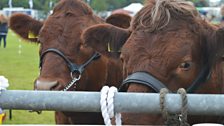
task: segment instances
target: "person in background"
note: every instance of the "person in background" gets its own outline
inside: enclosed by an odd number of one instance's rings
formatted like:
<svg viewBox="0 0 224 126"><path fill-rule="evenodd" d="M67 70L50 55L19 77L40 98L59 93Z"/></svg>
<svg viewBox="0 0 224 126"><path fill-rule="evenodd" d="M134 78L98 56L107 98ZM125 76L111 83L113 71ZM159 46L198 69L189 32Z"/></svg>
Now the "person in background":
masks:
<svg viewBox="0 0 224 126"><path fill-rule="evenodd" d="M4 48L6 48L6 39L8 31L8 19L6 18L7 17L2 14L0 14L0 45L1 47L1 42L3 38L4 44Z"/></svg>
<svg viewBox="0 0 224 126"><path fill-rule="evenodd" d="M220 11L221 15L221 19L220 23L223 27L224 25L224 5L222 5L220 9L222 9Z"/></svg>
<svg viewBox="0 0 224 126"><path fill-rule="evenodd" d="M194 6L199 7L208 7L209 6L206 0L200 0L194 4L196 5Z"/></svg>

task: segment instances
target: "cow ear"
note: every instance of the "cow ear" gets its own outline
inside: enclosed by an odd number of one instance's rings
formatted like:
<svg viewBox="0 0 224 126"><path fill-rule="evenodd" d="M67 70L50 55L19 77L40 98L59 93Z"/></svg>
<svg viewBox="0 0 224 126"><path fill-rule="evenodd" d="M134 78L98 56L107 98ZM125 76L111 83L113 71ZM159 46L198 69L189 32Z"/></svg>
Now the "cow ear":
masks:
<svg viewBox="0 0 224 126"><path fill-rule="evenodd" d="M130 31L129 31L125 29L119 28L115 26L108 24L98 24L100 25L95 25L90 27L83 32L82 37L83 43L84 45L92 47L95 50L105 55L110 56L114 53L121 54L119 53L121 49L121 48L126 41L130 35Z"/></svg>
<svg viewBox="0 0 224 126"><path fill-rule="evenodd" d="M132 17L127 14L119 13L115 13L117 14L113 14L109 16L106 20L106 22L115 26L122 28L129 28L130 26L130 24Z"/></svg>
<svg viewBox="0 0 224 126"><path fill-rule="evenodd" d="M36 42L37 42L38 36L40 30L43 25L43 22L41 22L30 17L30 16L23 14L18 13L13 15L10 18L9 23L9 27L17 34L24 39L29 41Z"/></svg>

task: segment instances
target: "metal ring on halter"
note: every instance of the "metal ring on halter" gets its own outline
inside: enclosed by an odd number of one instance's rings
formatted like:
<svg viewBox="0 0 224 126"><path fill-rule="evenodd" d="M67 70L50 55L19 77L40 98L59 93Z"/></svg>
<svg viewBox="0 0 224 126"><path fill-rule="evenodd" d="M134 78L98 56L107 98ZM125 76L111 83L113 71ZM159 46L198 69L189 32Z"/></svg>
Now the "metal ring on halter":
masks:
<svg viewBox="0 0 224 126"><path fill-rule="evenodd" d="M81 73L79 72L77 77L75 77L73 75L74 72L71 72L70 74L72 79L75 79L76 78L76 80L80 80L81 76Z"/></svg>
<svg viewBox="0 0 224 126"><path fill-rule="evenodd" d="M76 89L76 85L77 83L76 82L80 80L81 76L81 74L79 74L78 78L74 77L71 82L67 84L63 90L63 91L67 91L68 90L73 86L75 86L74 89Z"/></svg>
<svg viewBox="0 0 224 126"><path fill-rule="evenodd" d="M77 78L78 79L79 78L80 80L81 72L76 70L77 71L70 72L70 75L72 79ZM78 76L79 77L73 76L73 73L77 74Z"/></svg>

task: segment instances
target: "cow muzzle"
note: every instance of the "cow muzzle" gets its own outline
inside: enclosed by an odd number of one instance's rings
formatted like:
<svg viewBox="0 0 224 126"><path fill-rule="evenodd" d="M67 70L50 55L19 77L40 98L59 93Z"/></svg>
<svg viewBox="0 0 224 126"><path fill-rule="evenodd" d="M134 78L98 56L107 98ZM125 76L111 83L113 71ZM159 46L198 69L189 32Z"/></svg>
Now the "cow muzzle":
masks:
<svg viewBox="0 0 224 126"><path fill-rule="evenodd" d="M58 86L59 84L59 82L57 81L48 81L36 80L35 83L35 90L52 90Z"/></svg>

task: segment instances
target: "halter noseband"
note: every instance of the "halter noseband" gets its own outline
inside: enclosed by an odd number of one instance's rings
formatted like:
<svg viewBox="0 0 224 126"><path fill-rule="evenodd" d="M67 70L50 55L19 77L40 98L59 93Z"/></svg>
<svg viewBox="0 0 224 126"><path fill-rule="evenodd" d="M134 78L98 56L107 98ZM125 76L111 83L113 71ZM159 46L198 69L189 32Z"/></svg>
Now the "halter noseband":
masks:
<svg viewBox="0 0 224 126"><path fill-rule="evenodd" d="M66 63L70 71L71 76L72 80L71 82L67 84L67 85L63 90L63 91L67 91L70 87L75 86L76 86L76 83L81 77L82 72L86 69L84 68L93 61L99 58L100 56L100 54L96 52L84 63L80 65L78 65L74 63L73 63L66 57L65 56L62 52L57 49L51 48L48 49L41 54L40 59L40 65L39 63L40 70L43 64L43 59L46 54L50 52L52 52L60 56ZM79 77L74 77L73 74L77 74L78 76Z"/></svg>
<svg viewBox="0 0 224 126"><path fill-rule="evenodd" d="M155 92L159 92L162 88L166 88L168 89L164 84L154 77L148 73L143 71L144 72L136 72L130 75L123 81L121 87L120 85L119 91L127 91L128 87L130 83L136 83L147 86L148 87L152 88ZM187 92L190 93L192 93L199 88L200 84L207 81L209 79L211 72L208 65L205 65L205 66L200 72L198 76L193 82L189 88L187 88Z"/></svg>

